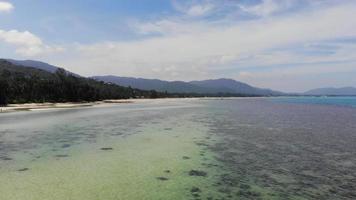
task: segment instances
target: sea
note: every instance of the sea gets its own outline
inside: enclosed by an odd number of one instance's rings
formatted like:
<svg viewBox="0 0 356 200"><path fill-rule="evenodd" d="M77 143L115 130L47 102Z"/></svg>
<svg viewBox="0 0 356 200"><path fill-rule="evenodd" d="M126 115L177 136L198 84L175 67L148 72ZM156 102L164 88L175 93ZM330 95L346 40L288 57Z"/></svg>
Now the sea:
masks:
<svg viewBox="0 0 356 200"><path fill-rule="evenodd" d="M356 118L355 97L281 97L279 98L225 98L169 99L144 100L129 104L106 104L89 107L27 111L0 114L0 200L88 200L177 199L234 199L313 199L356 199Z"/></svg>
<svg viewBox="0 0 356 200"><path fill-rule="evenodd" d="M309 96L304 97L283 97L275 98L274 101L290 103L310 104L329 105L339 106L343 106L356 107L356 96L318 96L320 97L314 96Z"/></svg>

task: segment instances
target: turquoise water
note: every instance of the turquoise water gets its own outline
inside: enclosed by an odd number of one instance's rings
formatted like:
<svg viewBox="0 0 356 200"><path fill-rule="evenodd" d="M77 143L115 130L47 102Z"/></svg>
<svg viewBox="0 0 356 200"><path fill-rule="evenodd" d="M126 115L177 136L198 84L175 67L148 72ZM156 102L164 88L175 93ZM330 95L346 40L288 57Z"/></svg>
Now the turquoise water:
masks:
<svg viewBox="0 0 356 200"><path fill-rule="evenodd" d="M356 97L354 96L352 97L286 97L274 98L273 101L278 102L292 103L309 104L328 105L343 106L356 107Z"/></svg>
<svg viewBox="0 0 356 200"><path fill-rule="evenodd" d="M111 200L157 200L162 199L179 200L183 199L200 200L216 199L237 200L315 200L356 199L356 109L346 106L316 106L309 102L321 102L322 98L223 98L221 99L188 99L140 101L132 104L116 104L73 109L28 111L0 114L0 200L96 200L100 199ZM345 102L345 98L332 98L323 100L332 101Z"/></svg>

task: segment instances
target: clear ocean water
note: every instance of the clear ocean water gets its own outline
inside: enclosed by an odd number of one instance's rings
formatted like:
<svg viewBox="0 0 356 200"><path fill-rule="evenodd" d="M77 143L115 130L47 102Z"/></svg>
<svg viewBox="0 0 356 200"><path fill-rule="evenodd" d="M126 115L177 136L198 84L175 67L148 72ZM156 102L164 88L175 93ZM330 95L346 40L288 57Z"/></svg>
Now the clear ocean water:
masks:
<svg viewBox="0 0 356 200"><path fill-rule="evenodd" d="M334 96L336 97L286 97L274 98L273 101L278 102L292 103L309 104L329 105L341 106L345 106L356 107L356 96L348 96L338 97Z"/></svg>
<svg viewBox="0 0 356 200"><path fill-rule="evenodd" d="M6 113L0 114L0 200L94 200L103 199L108 200L175 199L219 199L268 200L272 199L295 200L341 200L356 199L356 109L343 103L342 106L316 106L314 102L353 102L353 97L347 100L339 98L324 99L282 98L239 98L235 99L196 99L158 100L139 102L131 104L108 105L95 107L71 109Z"/></svg>

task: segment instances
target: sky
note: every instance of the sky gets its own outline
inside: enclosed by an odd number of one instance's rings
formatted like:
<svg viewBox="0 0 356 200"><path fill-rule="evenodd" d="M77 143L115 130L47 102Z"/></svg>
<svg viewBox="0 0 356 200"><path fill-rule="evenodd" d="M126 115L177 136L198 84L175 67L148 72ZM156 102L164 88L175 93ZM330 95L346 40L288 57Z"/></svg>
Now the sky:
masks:
<svg viewBox="0 0 356 200"><path fill-rule="evenodd" d="M0 57L5 58L39 60L65 68L70 71L86 76L101 75L112 75L186 81L219 78L230 78L256 86L288 92L300 92L319 87L333 87L356 86L356 0L174 0L21 0L0 0Z"/></svg>

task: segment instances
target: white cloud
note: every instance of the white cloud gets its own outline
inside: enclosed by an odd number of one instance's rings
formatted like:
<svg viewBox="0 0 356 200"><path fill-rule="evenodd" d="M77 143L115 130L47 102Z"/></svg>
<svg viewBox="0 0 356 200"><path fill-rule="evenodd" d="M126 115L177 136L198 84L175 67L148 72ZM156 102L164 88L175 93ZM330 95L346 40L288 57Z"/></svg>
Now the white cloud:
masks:
<svg viewBox="0 0 356 200"><path fill-rule="evenodd" d="M9 12L13 10L14 8L14 6L10 3L8 2L0 1L0 13L3 12Z"/></svg>
<svg viewBox="0 0 356 200"><path fill-rule="evenodd" d="M204 5L194 5L189 8L186 12L188 15L193 16L201 16L206 14L213 10L214 7L213 4L206 4Z"/></svg>
<svg viewBox="0 0 356 200"><path fill-rule="evenodd" d="M204 32L209 30L205 23L193 22L190 23L179 20L174 20L165 19L157 21L141 23L137 22L132 23L132 21L130 26L136 31L141 34L154 34L156 33L164 35L174 35L189 34L193 34L199 32Z"/></svg>
<svg viewBox="0 0 356 200"><path fill-rule="evenodd" d="M33 34L28 31L23 31L23 32L16 30L12 30L8 31L0 30L0 42L2 41L3 42L10 45L14 46L16 50L15 49L16 53L25 56L35 56L41 54L55 52L61 51L62 49L61 47L57 47L46 45L44 44L40 38Z"/></svg>
<svg viewBox="0 0 356 200"><path fill-rule="evenodd" d="M208 14L212 12L214 10L215 6L215 5L211 3L205 2L199 4L192 2L187 2L181 3L183 2L174 0L173 2L173 6L174 6L176 10L185 14L188 16L195 17L203 16Z"/></svg>
<svg viewBox="0 0 356 200"><path fill-rule="evenodd" d="M177 1L172 0L175 8L178 12L171 14L163 13L161 19L158 15L153 16L155 20L139 21L130 20L130 26L134 32L132 39L125 41L110 41L87 44L64 44L65 48L47 44L38 36L28 31L8 30L0 30L0 50L5 53L13 51L18 55L44 60L84 75L96 75L107 74L176 80L187 80L225 77L236 78L263 87L288 90L298 87L303 90L305 77L310 77L314 80L317 75L325 73L334 74L340 73L349 74L356 73L356 41L333 43L329 41L346 38L356 38L356 15L356 2L347 0L262 0L253 6L250 1L208 0L199 0ZM343 81L348 78L339 78L339 84ZM318 82L309 81L312 85Z"/></svg>
<svg viewBox="0 0 356 200"><path fill-rule="evenodd" d="M242 59L259 59L259 64L264 62L273 64L275 63L286 64L297 57L284 54L269 56L268 52L277 48L283 49L289 46L299 44L305 44L343 37L356 37L356 21L351 19L356 18L356 3L350 3L320 9L303 11L294 15L279 17L265 18L251 21L241 22L227 26L213 26L207 23L203 31L194 29L194 22L190 23L186 28L192 27L191 32L180 32L157 37L133 41L121 42L111 41L89 45L80 45L68 54L75 55L72 59L66 59L66 63L60 62L65 67L67 63L70 67L78 66L76 71L87 75L108 73L135 76L140 76L170 79L192 79L205 78L211 69L216 71L225 66L237 63ZM234 66L236 70L254 62L250 61ZM165 69L169 66L175 66L168 75ZM184 26L181 23L172 27ZM305 59L302 55L297 59ZM203 25L199 22L199 26Z"/></svg>
<svg viewBox="0 0 356 200"><path fill-rule="evenodd" d="M42 45L42 43L41 39L29 32L28 31L20 32L18 30L14 30L6 31L0 30L0 38L6 42L9 43L21 46L35 46Z"/></svg>
<svg viewBox="0 0 356 200"><path fill-rule="evenodd" d="M240 8L244 11L251 14L259 16L268 16L279 12L288 10L289 9L299 1L293 0L262 0L262 2L256 5L250 6L248 6L240 5Z"/></svg>

